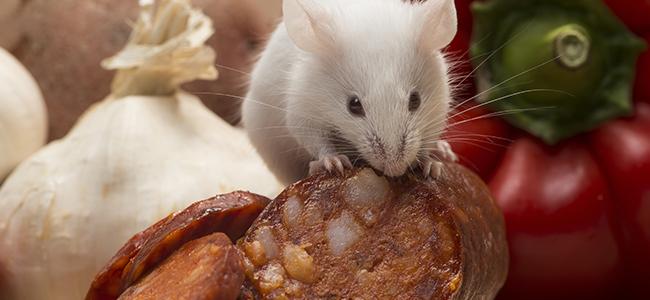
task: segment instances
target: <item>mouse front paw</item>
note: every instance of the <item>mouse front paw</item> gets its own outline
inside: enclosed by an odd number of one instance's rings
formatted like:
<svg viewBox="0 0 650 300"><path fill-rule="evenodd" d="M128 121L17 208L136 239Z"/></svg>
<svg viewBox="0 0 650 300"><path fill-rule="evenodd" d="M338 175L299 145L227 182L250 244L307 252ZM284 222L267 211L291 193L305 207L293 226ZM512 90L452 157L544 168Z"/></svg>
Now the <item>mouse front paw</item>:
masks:
<svg viewBox="0 0 650 300"><path fill-rule="evenodd" d="M326 171L331 173L335 171L342 175L346 168L352 168L352 164L347 156L343 155L328 155L330 154L320 156L319 160L314 161L310 162L309 167L309 176L322 171Z"/></svg>
<svg viewBox="0 0 650 300"><path fill-rule="evenodd" d="M443 161L455 162L458 160L457 156L453 151L450 145L447 141L438 141L435 146L433 152L433 156L438 158L438 160Z"/></svg>
<svg viewBox="0 0 650 300"><path fill-rule="evenodd" d="M450 145L447 141L438 141L435 146L432 152L423 159L420 164L421 170L422 168L424 178L428 178L437 179L441 175L444 164L444 161L452 162L456 162L458 160L457 156L453 151Z"/></svg>
<svg viewBox="0 0 650 300"><path fill-rule="evenodd" d="M421 161L420 165L425 179L436 179L440 176L442 172L443 164L442 162L430 156L427 156L426 158Z"/></svg>

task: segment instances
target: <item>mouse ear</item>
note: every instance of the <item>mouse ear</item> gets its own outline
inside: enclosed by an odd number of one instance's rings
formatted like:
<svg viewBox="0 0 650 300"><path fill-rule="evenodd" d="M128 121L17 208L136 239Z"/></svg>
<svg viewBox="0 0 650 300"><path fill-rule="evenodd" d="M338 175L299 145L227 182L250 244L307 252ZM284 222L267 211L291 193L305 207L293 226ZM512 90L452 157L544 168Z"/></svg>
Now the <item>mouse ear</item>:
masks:
<svg viewBox="0 0 650 300"><path fill-rule="evenodd" d="M423 45L429 49L441 49L448 45L453 39L456 34L457 26L457 18L455 5L453 0L429 0L421 4L420 4L424 17L424 23L422 29L420 38Z"/></svg>
<svg viewBox="0 0 650 300"><path fill-rule="evenodd" d="M323 7L313 0L283 0L283 20L289 35L293 42L301 49L310 52L315 52L323 50L329 44L331 37L330 31L327 26L331 24L329 12Z"/></svg>

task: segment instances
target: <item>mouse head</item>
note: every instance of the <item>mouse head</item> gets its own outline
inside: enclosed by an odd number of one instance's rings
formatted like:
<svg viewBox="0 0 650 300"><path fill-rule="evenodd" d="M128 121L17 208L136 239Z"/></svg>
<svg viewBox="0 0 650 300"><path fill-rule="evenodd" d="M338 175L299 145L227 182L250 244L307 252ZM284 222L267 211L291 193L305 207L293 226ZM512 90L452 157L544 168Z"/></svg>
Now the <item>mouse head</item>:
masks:
<svg viewBox="0 0 650 300"><path fill-rule="evenodd" d="M339 153L366 161L372 166L390 176L402 175L433 147L445 127L450 100L448 68L440 50L451 42L456 32L456 15L453 0L431 0L421 3L408 3L397 0L330 0L326 1L306 0L285 0L283 4L285 28L300 54L290 75L288 126L300 143L316 157L326 147L336 147Z"/></svg>

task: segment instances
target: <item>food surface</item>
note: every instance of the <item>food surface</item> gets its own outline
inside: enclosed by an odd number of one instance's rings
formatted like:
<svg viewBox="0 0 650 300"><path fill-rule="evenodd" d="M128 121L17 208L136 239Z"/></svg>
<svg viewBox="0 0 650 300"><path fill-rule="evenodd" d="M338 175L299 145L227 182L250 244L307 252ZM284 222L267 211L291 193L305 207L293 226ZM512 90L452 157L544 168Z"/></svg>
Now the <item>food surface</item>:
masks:
<svg viewBox="0 0 650 300"><path fill-rule="evenodd" d="M355 170L340 176L319 175L292 185L270 204L237 245L243 251L246 277L241 297L247 299L492 299L505 281L508 263L503 219L484 186L476 176L456 165L446 165L440 180L430 182L411 177L387 180L370 169Z"/></svg>
<svg viewBox="0 0 650 300"><path fill-rule="evenodd" d="M244 279L240 254L227 236L218 232L192 241L183 246L158 267L136 284L127 289L119 298L124 300L165 299L204 300L215 299L223 300L236 299L239 293L239 289Z"/></svg>
<svg viewBox="0 0 650 300"><path fill-rule="evenodd" d="M186 209L162 220L131 238L117 253L95 278L85 299L116 299L128 287L152 269L157 268L157 264L189 241L214 232L224 232L233 240L240 238L269 201L267 198L250 193L234 192L195 203ZM185 274L179 270L178 263L169 263L168 269L173 273ZM196 247L202 248L200 242ZM199 254L203 250L197 250Z"/></svg>
<svg viewBox="0 0 650 300"><path fill-rule="evenodd" d="M502 216L478 177L459 165L446 164L438 181L426 181L411 175L395 179L388 179L367 168L350 170L343 175L318 174L292 185L273 201L248 192L235 192L198 202L184 210L160 221L132 238L96 277L85 299L231 299L238 296L245 299L493 299L505 280L508 266L508 256ZM236 256L229 248L228 242L214 232L223 232L233 240L238 239Z"/></svg>

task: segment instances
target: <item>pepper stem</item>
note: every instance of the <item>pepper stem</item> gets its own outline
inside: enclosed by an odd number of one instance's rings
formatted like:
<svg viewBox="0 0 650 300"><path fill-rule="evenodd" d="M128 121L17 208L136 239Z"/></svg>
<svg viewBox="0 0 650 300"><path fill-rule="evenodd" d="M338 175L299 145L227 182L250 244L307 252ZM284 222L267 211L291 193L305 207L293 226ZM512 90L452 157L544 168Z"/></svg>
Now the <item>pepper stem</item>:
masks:
<svg viewBox="0 0 650 300"><path fill-rule="evenodd" d="M557 57L560 64L569 69L575 69L579 68L585 64L589 58L591 47L591 41L585 30L581 26L574 24L569 24L559 28L551 33L555 36L553 46L554 52Z"/></svg>
<svg viewBox="0 0 650 300"><path fill-rule="evenodd" d="M474 27L471 52L478 73L479 100L498 113L506 112L503 117L512 124L542 139L549 145L596 128L606 121L630 114L632 110L631 91L637 58L644 48L642 41L628 30L601 0L485 0L473 1ZM485 54L490 54L486 61Z"/></svg>

